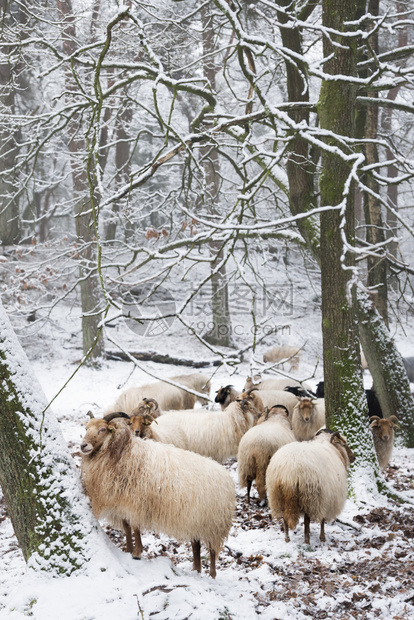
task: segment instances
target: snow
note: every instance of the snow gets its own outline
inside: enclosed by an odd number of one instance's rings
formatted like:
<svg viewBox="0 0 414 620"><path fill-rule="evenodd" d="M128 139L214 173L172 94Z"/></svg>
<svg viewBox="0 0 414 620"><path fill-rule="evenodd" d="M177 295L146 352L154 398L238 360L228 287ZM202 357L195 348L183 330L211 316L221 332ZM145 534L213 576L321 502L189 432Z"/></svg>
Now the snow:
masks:
<svg viewBox="0 0 414 620"><path fill-rule="evenodd" d="M232 529L218 560L216 580L208 576L207 551L202 548L203 569L201 575L192 571L191 545L175 543L166 536L147 532L143 533L144 553L139 562L121 550L124 537L104 524L94 537L95 553L86 568L68 577L52 577L26 566L0 496L0 619L22 620L28 616L38 620L131 620L141 619L249 620L260 616L263 620L325 618L389 618L414 619L413 579L414 553L412 546L414 525L412 505L396 505L372 489L370 479L360 468L354 481L355 497L348 500L339 520L326 526L327 543L320 545L318 524L311 523L311 545L304 545L302 521L291 535L291 541L286 544L280 522L272 520L267 506L261 506L253 486L251 506L245 505L245 491L237 486L237 463L233 460L225 464L237 487L237 508ZM53 324L47 336L36 334L23 341L30 358L30 364L55 415L70 453L77 453L89 409L98 415L124 388L154 380L145 373L144 369L161 378L194 371L188 368L146 362L135 368L130 362L105 361L99 370L81 366L67 385L81 357L78 332L62 311L61 320L66 322L65 334ZM414 502L413 459L414 450L396 447L386 476L388 483ZM231 377L232 368L206 368L201 371L213 374L211 395L221 386L231 383L240 389L250 368L247 362ZM178 329L164 336L164 346L175 355L203 359L207 357L204 351L189 347ZM315 317L308 314L296 331L313 336ZM301 378L312 377L314 362L308 347L308 362L301 362ZM158 340L153 339L147 348L156 349ZM49 341L53 332L54 346L52 353ZM321 377L313 377L315 385Z"/></svg>

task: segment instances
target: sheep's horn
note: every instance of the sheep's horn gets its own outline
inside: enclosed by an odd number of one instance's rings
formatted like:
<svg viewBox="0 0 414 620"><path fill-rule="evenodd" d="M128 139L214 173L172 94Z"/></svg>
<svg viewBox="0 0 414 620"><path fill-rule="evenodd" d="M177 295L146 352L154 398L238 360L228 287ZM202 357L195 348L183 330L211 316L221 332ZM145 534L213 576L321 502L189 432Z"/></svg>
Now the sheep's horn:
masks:
<svg viewBox="0 0 414 620"><path fill-rule="evenodd" d="M158 403L155 399L151 398L144 397L143 400L144 402L148 404L152 404L157 408L159 407Z"/></svg>
<svg viewBox="0 0 414 620"><path fill-rule="evenodd" d="M378 416L372 416L368 419L370 419L370 422L374 420L378 420L382 419Z"/></svg>
<svg viewBox="0 0 414 620"><path fill-rule="evenodd" d="M147 413L142 416L144 420L151 420L151 422L155 422L157 425L158 423L157 421L151 414Z"/></svg>
<svg viewBox="0 0 414 620"><path fill-rule="evenodd" d="M102 418L107 422L109 422L116 418L121 418L130 419L130 416L123 412L116 412L108 414Z"/></svg>
<svg viewBox="0 0 414 620"><path fill-rule="evenodd" d="M249 395L254 391L258 391L258 388L254 386L245 391L246 394Z"/></svg>
<svg viewBox="0 0 414 620"><path fill-rule="evenodd" d="M283 409L285 413L289 416L289 412L286 406L280 404L276 404L271 407L272 410L274 408Z"/></svg>
<svg viewBox="0 0 414 620"><path fill-rule="evenodd" d="M389 417L389 421L390 420L393 422L399 422L399 419L394 415L393 415Z"/></svg>
<svg viewBox="0 0 414 620"><path fill-rule="evenodd" d="M333 443L334 439L341 439L341 436L339 432L338 431L334 431L331 436L330 443Z"/></svg>
<svg viewBox="0 0 414 620"><path fill-rule="evenodd" d="M90 419L94 419L94 415L93 415L92 411L88 411L86 415L89 416Z"/></svg>

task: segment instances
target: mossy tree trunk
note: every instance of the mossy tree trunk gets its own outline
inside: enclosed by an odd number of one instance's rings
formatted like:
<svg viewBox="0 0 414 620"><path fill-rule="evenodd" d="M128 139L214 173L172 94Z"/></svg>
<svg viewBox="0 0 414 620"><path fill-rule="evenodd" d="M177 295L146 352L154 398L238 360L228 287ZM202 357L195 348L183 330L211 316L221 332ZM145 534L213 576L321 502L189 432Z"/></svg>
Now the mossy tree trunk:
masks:
<svg viewBox="0 0 414 620"><path fill-rule="evenodd" d="M41 388L32 373L27 359L12 329L3 307L0 302L0 482L17 539L21 547L25 559L33 568L50 572L54 574L70 574L84 565L91 558L92 532L95 527L93 518L82 492L79 477L65 445L58 425L50 411L44 411L47 404Z"/></svg>
<svg viewBox="0 0 414 620"><path fill-rule="evenodd" d="M329 149L322 151L320 186L321 205L337 207L321 213L320 251L322 297L322 320L326 414L327 425L344 432L357 456L357 466L370 463L372 472L378 472L372 437L368 429L367 406L363 386L359 349L358 326L351 284L353 260L352 254L346 250L346 243L353 244L355 231L354 218L354 193L350 178L350 160L345 158L352 155L352 150L336 139L342 135L353 139L355 131L356 86L350 81L338 79L326 79L322 83L318 108L321 128L325 130L330 137L326 139ZM324 36L324 58L331 57L324 65L324 71L333 76L356 76L357 39L332 35L334 41ZM322 6L324 27L340 32L344 30L344 24L357 20L361 13L361 7L352 0L324 0Z"/></svg>

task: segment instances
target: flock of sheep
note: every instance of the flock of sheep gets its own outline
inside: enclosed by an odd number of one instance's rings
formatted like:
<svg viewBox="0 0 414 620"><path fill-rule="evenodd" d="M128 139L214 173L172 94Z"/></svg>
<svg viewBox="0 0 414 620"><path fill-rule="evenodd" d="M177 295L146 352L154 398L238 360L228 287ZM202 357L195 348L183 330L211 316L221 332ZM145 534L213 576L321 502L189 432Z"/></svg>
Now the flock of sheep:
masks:
<svg viewBox="0 0 414 620"><path fill-rule="evenodd" d="M96 517L105 520L126 534L127 551L139 560L143 550L141 531L150 530L192 544L194 570L201 572L200 544L206 544L210 555L210 576L216 577L216 558L231 528L235 504L235 488L231 476L221 463L237 455L239 484L247 489L247 503L254 481L260 498L268 501L272 517L283 518L285 540L289 541L289 529L296 529L300 515L304 515L305 543L309 543L309 523L315 521L321 524L320 540L325 541L324 523L336 518L343 509L347 496L347 469L355 458L344 437L325 428L324 398L316 398L307 385L288 379L248 378L241 394L230 385L219 388L215 398L222 410L193 409L196 401L206 404L210 399L209 377L199 372L125 390L100 419L90 418L81 445L83 483ZM385 469L391 456L396 418L387 420L376 416L371 425L380 466Z"/></svg>

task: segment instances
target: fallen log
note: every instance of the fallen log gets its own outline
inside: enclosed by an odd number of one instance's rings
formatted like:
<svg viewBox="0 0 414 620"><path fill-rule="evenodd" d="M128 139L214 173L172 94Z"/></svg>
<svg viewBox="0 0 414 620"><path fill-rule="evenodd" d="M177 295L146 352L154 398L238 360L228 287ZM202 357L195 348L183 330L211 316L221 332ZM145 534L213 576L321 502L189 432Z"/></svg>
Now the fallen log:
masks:
<svg viewBox="0 0 414 620"><path fill-rule="evenodd" d="M172 357L167 354L162 354L154 352L135 352L129 351L128 354L122 351L105 351L105 359L116 361L130 361L130 356L141 361L151 361L157 363L167 364L199 368L203 368L209 366L219 366L223 361L219 359L215 359L202 361L197 361L189 359L178 358Z"/></svg>

